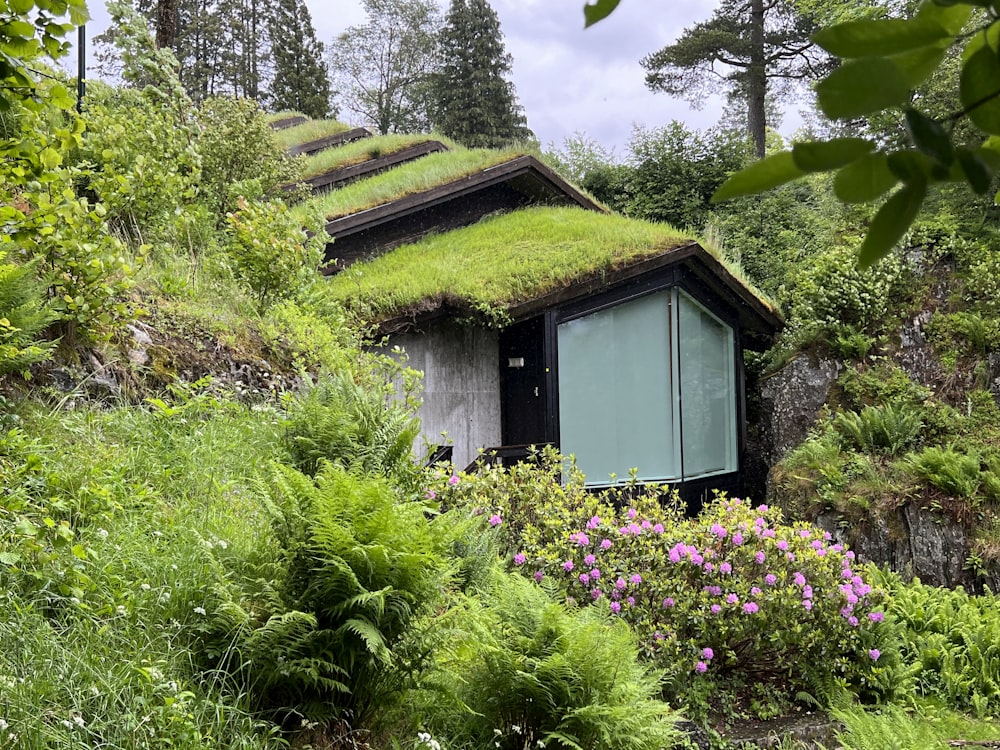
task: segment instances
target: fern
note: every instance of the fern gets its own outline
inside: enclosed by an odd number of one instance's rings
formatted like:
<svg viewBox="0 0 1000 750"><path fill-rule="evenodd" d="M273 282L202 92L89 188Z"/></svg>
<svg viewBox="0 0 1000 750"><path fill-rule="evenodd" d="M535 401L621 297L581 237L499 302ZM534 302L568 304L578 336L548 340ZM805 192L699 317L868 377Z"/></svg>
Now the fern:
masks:
<svg viewBox="0 0 1000 750"><path fill-rule="evenodd" d="M30 365L48 359L56 342L40 341L40 333L57 317L45 303L40 283L36 280L34 266L3 262L6 256L6 252L0 251L0 375L27 370Z"/></svg>
<svg viewBox="0 0 1000 750"><path fill-rule="evenodd" d="M923 427L923 417L918 407L898 401L880 406L867 406L861 412L845 411L837 414L834 423L835 427L856 449L870 453L883 453L890 456L895 456L910 448L914 447Z"/></svg>
<svg viewBox="0 0 1000 750"><path fill-rule="evenodd" d="M356 383L348 370L324 377L291 403L287 434L289 451L295 466L307 474L315 475L324 461L330 461L348 469L390 477L403 486L409 486L415 481L416 467L412 460L412 448L419 431L419 423L408 404L392 399L392 391L381 385Z"/></svg>

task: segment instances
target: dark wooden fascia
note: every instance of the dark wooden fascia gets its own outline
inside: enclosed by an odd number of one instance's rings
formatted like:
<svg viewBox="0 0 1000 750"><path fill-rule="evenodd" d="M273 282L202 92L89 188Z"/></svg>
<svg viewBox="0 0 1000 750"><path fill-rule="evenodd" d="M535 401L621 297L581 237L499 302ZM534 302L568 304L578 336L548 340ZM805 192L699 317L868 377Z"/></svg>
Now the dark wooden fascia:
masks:
<svg viewBox="0 0 1000 750"><path fill-rule="evenodd" d="M290 147L287 151L290 156L305 155L311 155L327 149L343 145L355 141L371 137L373 134L368 128L358 127Z"/></svg>
<svg viewBox="0 0 1000 750"><path fill-rule="evenodd" d="M429 154L450 150L442 142L432 140L417 144L375 159L370 159L303 180L298 184L285 186L284 190L292 190L300 184L308 184L314 193L333 187L338 187L413 160Z"/></svg>
<svg viewBox="0 0 1000 750"><path fill-rule="evenodd" d="M272 130L282 130L307 122L308 118L301 116L294 116L273 121L269 123Z"/></svg>
<svg viewBox="0 0 1000 750"><path fill-rule="evenodd" d="M531 156L521 156L448 183L343 217L332 220L326 224L326 232L334 237L346 236L467 195L499 183L508 182L519 177L532 177L555 193L584 208L602 212L607 211L576 189L535 158Z"/></svg>

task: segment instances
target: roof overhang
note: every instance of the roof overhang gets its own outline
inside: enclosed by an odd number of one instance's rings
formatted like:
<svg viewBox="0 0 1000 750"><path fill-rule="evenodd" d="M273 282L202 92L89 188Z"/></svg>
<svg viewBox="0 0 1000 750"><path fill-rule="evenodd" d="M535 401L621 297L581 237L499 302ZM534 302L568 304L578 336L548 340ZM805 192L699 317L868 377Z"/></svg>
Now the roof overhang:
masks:
<svg viewBox="0 0 1000 750"><path fill-rule="evenodd" d="M380 254L405 242L412 242L432 232L449 230L475 223L490 214L527 205L575 205L593 211L606 212L605 208L591 199L533 156L524 155L450 182L362 211L329 221L325 229L332 239L326 249L326 273L335 273L360 259Z"/></svg>
<svg viewBox="0 0 1000 750"><path fill-rule="evenodd" d="M506 311L512 322L526 320L551 310L657 273L672 267L680 267L734 310L737 317L744 346L753 350L763 351L772 345L774 337L784 326L783 318L738 279L725 265L696 242L691 241L610 271L605 270L573 281L560 288L531 299L517 302L507 306ZM421 327L436 319L450 317L475 318L476 311L457 300L429 301L420 308L381 322L377 329L384 335Z"/></svg>

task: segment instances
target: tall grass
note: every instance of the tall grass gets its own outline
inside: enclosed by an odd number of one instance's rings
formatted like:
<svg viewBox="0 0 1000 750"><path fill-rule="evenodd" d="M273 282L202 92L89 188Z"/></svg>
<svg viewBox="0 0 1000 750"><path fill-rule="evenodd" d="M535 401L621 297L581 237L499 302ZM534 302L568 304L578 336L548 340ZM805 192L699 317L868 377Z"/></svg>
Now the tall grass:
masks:
<svg viewBox="0 0 1000 750"><path fill-rule="evenodd" d="M462 147L441 134L393 134L357 140L339 147L321 151L308 157L302 175L303 179L315 176L395 153L409 147L432 140L436 140L444 144L451 150L458 150Z"/></svg>
<svg viewBox="0 0 1000 750"><path fill-rule="evenodd" d="M347 130L351 127L336 120L310 120L301 124L275 131L274 138L278 146L283 149L287 149L293 146L299 145ZM286 113L288 117L294 116L299 113Z"/></svg>
<svg viewBox="0 0 1000 750"><path fill-rule="evenodd" d="M413 163L402 165L388 172L317 197L295 207L292 211L305 225L309 218L321 214L329 220L348 215L445 184L523 155L522 151L495 151L478 149L431 154Z"/></svg>
<svg viewBox="0 0 1000 750"><path fill-rule="evenodd" d="M597 275L681 244L685 237L667 225L590 212L579 208L533 208L491 218L469 227L427 238L418 243L404 246L371 261L356 264L330 281L334 294L372 320L386 319L413 307L445 300L479 310L493 310L519 300L530 299L566 285L569 281Z"/></svg>
<svg viewBox="0 0 1000 750"><path fill-rule="evenodd" d="M945 750L950 747L949 740L963 740L982 743L1000 740L1000 727L994 721L976 720L928 702L915 712L908 712L897 706L885 706L877 710L865 710L859 706L847 711L837 712L836 717L847 727L839 736L839 741L846 750Z"/></svg>

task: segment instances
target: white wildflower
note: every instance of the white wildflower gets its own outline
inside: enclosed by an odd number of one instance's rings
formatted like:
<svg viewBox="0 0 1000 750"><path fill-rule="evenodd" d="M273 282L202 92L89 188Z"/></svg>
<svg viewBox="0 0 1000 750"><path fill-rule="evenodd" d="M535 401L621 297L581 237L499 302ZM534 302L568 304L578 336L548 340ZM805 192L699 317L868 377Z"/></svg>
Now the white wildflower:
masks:
<svg viewBox="0 0 1000 750"><path fill-rule="evenodd" d="M199 607L194 607L194 610L193 610L196 614L205 615L207 614L206 609L203 607L197 606Z"/></svg>
<svg viewBox="0 0 1000 750"><path fill-rule="evenodd" d="M100 527L97 531L98 537L99 535L101 539L107 539L109 535L108 531Z"/></svg>
<svg viewBox="0 0 1000 750"><path fill-rule="evenodd" d="M0 718L0 730L6 730L9 726L8 722L2 718Z"/></svg>
<svg viewBox="0 0 1000 750"><path fill-rule="evenodd" d="M144 591L149 591L151 587L148 583L143 583L140 585L140 589Z"/></svg>

